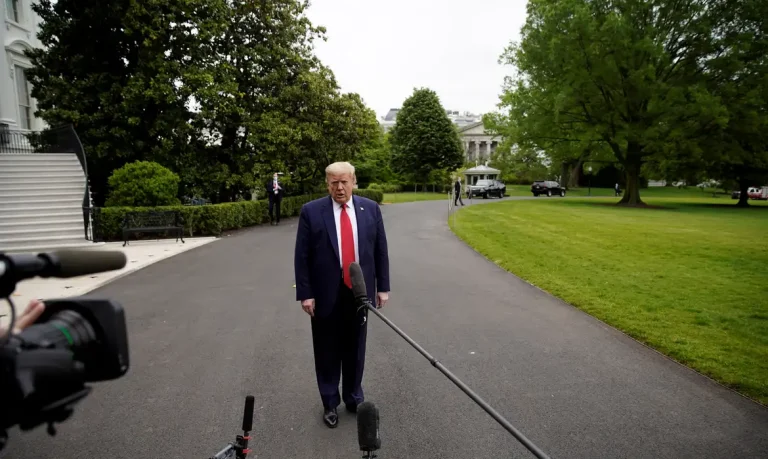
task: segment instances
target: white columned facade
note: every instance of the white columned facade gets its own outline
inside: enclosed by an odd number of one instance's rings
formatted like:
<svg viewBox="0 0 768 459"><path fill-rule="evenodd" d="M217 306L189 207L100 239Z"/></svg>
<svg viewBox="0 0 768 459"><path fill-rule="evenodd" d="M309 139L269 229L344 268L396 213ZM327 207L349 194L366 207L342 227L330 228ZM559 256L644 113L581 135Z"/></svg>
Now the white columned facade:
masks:
<svg viewBox="0 0 768 459"><path fill-rule="evenodd" d="M22 70L32 67L30 60L24 55L24 51L43 47L36 35L40 18L31 10L31 5L34 0L4 0L0 6L3 23L0 29L0 41L3 45L3 55L0 61L0 123L7 124L9 129L20 129L39 130L45 128L45 123L40 119L34 118L34 112L37 108L36 103L31 97L31 87ZM29 111L29 123L25 120Z"/></svg>

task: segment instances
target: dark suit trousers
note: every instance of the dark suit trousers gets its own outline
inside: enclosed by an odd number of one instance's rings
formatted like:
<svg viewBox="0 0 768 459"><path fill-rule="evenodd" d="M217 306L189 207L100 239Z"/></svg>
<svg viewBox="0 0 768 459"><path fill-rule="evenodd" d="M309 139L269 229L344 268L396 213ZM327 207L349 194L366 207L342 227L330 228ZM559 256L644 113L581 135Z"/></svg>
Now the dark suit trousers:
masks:
<svg viewBox="0 0 768 459"><path fill-rule="evenodd" d="M281 211L280 210L281 198L275 197L272 195L269 200L269 211L270 221L273 222L275 221L274 214L276 214L276 222L280 222ZM276 212L273 213L273 207Z"/></svg>
<svg viewBox="0 0 768 459"><path fill-rule="evenodd" d="M313 317L311 323L316 375L319 390L324 408L336 408L342 400L348 405L361 403L365 400L361 386L364 367L367 330L367 322L361 325L362 317L358 312L351 290L341 283L337 303L329 316L321 318ZM340 378L342 385L342 396L338 395Z"/></svg>

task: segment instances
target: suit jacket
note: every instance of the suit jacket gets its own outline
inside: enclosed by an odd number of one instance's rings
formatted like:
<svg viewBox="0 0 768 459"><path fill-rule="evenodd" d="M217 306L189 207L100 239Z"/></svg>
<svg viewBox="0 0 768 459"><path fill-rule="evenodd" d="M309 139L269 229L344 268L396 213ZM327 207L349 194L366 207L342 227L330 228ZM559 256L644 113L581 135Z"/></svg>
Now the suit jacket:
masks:
<svg viewBox="0 0 768 459"><path fill-rule="evenodd" d="M332 197L328 196L307 203L301 208L296 240L294 262L297 301L315 298L315 317L324 317L329 315L335 305L342 274ZM376 291L389 292L390 288L388 249L386 236L380 207L376 202L353 194L352 202L355 207L359 258L358 262L364 275L368 297L375 306Z"/></svg>
<svg viewBox="0 0 768 459"><path fill-rule="evenodd" d="M278 178L278 184L281 188L279 189L277 194L274 193L273 184L273 179L270 179L265 186L267 195L269 200L273 200L276 199L281 200L284 194L283 184Z"/></svg>
<svg viewBox="0 0 768 459"><path fill-rule="evenodd" d="M456 194L460 194L461 190L461 183L457 181L455 181L454 184L454 193Z"/></svg>

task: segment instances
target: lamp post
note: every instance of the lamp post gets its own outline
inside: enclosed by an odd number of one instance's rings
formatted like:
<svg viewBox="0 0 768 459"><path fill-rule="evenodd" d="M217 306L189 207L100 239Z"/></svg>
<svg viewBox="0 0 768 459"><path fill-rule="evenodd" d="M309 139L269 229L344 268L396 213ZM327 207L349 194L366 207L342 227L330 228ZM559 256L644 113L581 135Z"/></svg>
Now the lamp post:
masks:
<svg viewBox="0 0 768 459"><path fill-rule="evenodd" d="M589 178L589 191L588 195L591 196L591 183L592 171L592 167L590 166L589 165L588 169L590 177Z"/></svg>

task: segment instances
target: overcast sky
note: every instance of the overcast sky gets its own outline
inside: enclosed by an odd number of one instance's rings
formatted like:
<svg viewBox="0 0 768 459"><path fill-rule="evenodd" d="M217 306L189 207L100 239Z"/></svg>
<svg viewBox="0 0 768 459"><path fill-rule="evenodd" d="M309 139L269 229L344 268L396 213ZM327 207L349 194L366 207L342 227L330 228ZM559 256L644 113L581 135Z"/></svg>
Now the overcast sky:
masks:
<svg viewBox="0 0 768 459"><path fill-rule="evenodd" d="M333 71L343 91L359 93L367 104L380 118L391 108L398 108L416 87L428 87L436 91L446 109L472 112L478 114L495 110L504 76L511 74L510 68L499 64L497 60L511 40L519 40L519 31L525 20L526 0L313 0L307 14L315 25L326 26L327 42L317 42L316 53Z"/></svg>

